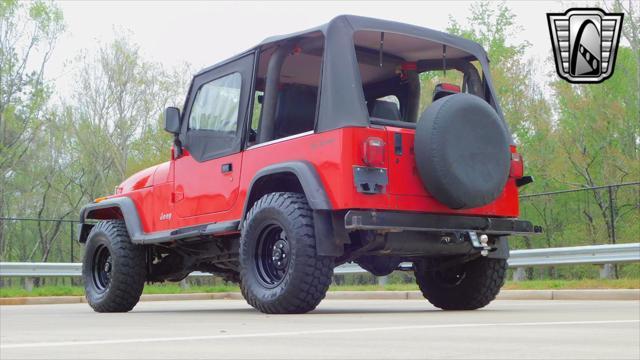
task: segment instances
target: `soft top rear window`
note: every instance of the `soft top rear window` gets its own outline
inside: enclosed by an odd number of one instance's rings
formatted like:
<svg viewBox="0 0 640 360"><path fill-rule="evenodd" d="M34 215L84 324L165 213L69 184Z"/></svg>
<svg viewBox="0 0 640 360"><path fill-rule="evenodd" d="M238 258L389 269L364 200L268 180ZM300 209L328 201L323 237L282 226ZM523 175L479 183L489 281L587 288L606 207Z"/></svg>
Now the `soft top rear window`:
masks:
<svg viewBox="0 0 640 360"><path fill-rule="evenodd" d="M491 103L480 63L474 56L462 50L437 42L401 34L367 30L354 32L355 50L367 107L371 123L413 128L421 113L434 101L443 97L460 92L474 94Z"/></svg>

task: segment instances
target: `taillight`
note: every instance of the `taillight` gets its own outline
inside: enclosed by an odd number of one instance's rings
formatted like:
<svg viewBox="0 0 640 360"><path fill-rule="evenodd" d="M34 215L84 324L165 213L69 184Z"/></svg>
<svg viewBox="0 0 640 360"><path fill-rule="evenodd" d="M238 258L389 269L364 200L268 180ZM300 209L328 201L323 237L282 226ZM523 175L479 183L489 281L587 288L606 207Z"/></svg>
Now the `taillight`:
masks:
<svg viewBox="0 0 640 360"><path fill-rule="evenodd" d="M385 163L385 143L382 139L375 137L370 137L365 140L364 144L363 153L363 160L366 165L372 167L384 167Z"/></svg>
<svg viewBox="0 0 640 360"><path fill-rule="evenodd" d="M524 173L524 165L522 156L518 152L517 154L516 146L511 145L511 162L510 177L518 179L523 177Z"/></svg>

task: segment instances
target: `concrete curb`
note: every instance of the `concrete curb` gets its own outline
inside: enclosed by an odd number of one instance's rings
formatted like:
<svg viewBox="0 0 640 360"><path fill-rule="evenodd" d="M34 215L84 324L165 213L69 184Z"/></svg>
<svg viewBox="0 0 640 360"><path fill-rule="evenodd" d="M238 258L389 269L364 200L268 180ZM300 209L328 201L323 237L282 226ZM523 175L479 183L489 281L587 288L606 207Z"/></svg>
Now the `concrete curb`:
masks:
<svg viewBox="0 0 640 360"><path fill-rule="evenodd" d="M592 289L588 290L553 290L553 300L636 300L640 300L640 289Z"/></svg>
<svg viewBox="0 0 640 360"><path fill-rule="evenodd" d="M497 295L497 300L627 300L640 301L640 289L585 289L583 290L503 290ZM419 291L333 291L327 293L326 299L337 300L415 300L424 299ZM195 300L243 300L242 294L235 292L228 292L224 293L165 294L150 294L142 295L141 301L172 301ZM86 303L86 299L82 296L57 296L53 297L28 297L0 298L0 305L28 305L51 304L65 304Z"/></svg>

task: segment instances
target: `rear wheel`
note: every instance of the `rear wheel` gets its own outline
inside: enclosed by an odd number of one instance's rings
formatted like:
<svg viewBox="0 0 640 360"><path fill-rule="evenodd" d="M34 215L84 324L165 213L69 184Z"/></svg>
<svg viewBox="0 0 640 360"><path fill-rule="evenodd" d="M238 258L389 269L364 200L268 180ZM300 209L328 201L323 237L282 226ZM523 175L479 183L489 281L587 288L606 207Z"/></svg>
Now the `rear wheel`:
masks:
<svg viewBox="0 0 640 360"><path fill-rule="evenodd" d="M279 192L266 195L256 202L248 214L243 227L240 248L241 280L240 285L243 296L251 306L265 313L303 313L313 310L324 297L332 279L334 262L332 257L316 255L313 215L303 194Z"/></svg>
<svg viewBox="0 0 640 360"><path fill-rule="evenodd" d="M124 221L116 220L108 220L97 223L89 234L84 255L82 271L86 298L90 306L97 312L128 312L137 304L142 293L146 276L146 259L143 247L131 244Z"/></svg>
<svg viewBox="0 0 640 360"><path fill-rule="evenodd" d="M484 307L494 300L505 280L507 265L506 259L499 259L480 257L466 263L442 268L443 259L426 259L415 262L415 271L416 281L424 297L433 305L445 310L472 310Z"/></svg>

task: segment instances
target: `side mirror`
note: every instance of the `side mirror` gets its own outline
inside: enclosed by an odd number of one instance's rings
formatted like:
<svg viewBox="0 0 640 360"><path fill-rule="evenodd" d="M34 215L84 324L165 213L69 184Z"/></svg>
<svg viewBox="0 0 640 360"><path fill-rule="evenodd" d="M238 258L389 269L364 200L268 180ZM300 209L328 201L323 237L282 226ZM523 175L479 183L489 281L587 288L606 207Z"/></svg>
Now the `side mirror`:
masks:
<svg viewBox="0 0 640 360"><path fill-rule="evenodd" d="M167 107L165 111L165 122L164 129L168 132L176 135L180 133L180 126L181 128L180 119L180 112L178 108L174 107Z"/></svg>

